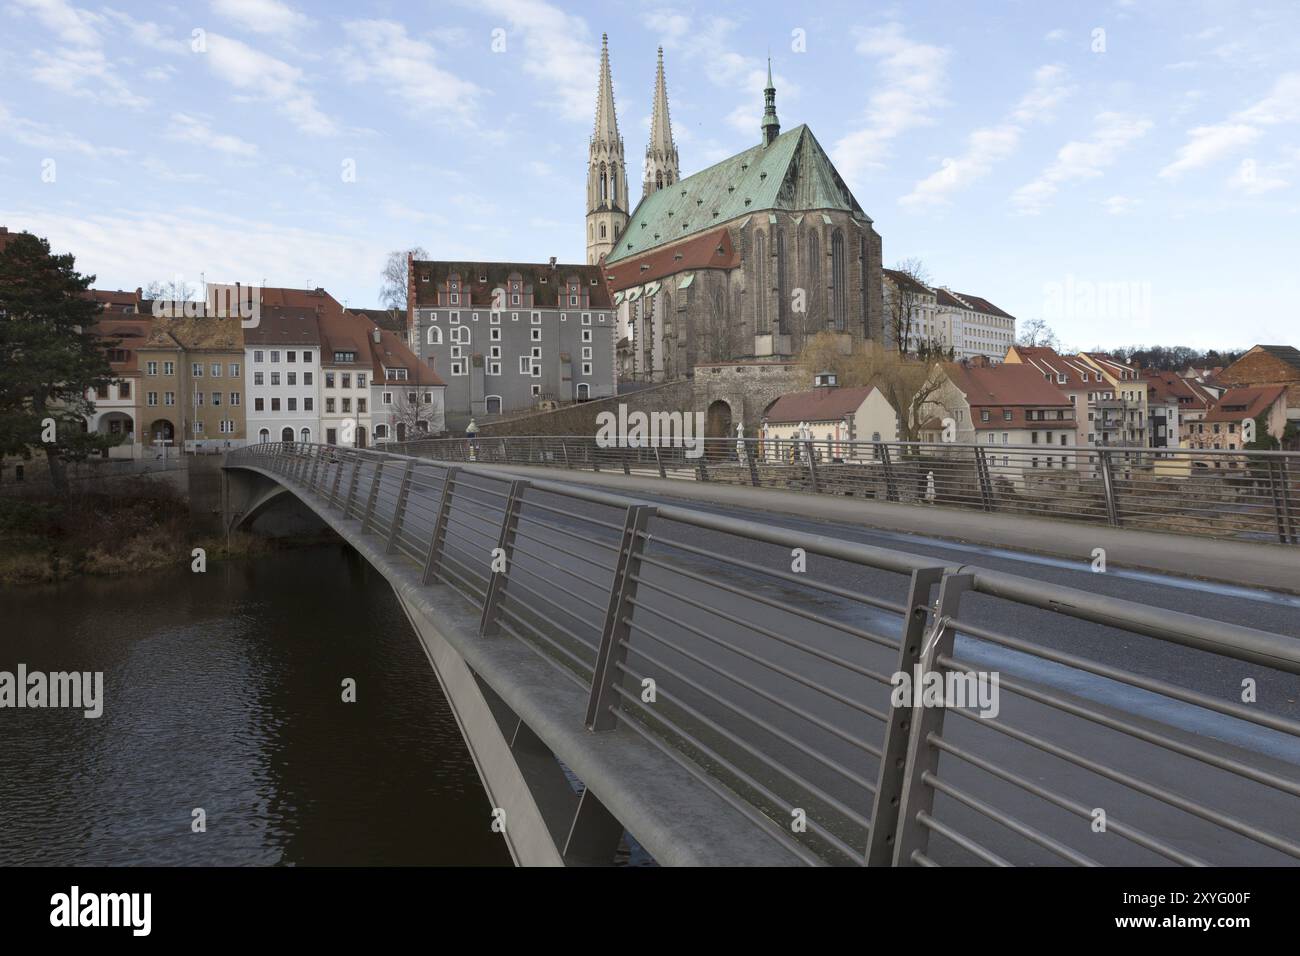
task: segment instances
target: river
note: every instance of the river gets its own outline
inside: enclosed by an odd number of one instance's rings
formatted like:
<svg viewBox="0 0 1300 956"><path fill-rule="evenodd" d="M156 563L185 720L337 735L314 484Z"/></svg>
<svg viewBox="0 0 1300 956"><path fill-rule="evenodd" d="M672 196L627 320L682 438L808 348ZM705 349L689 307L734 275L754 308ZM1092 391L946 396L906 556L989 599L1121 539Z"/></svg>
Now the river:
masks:
<svg viewBox="0 0 1300 956"><path fill-rule="evenodd" d="M95 720L69 709L0 709L0 865L510 865L503 839L490 831L491 808L442 691L408 622L383 578L348 548L336 545L211 564L203 574L183 567L118 578L80 579L50 587L0 590L0 671L103 671L103 715ZM343 702L343 681L356 681L356 702ZM195 810L202 809L206 832L194 832Z"/></svg>

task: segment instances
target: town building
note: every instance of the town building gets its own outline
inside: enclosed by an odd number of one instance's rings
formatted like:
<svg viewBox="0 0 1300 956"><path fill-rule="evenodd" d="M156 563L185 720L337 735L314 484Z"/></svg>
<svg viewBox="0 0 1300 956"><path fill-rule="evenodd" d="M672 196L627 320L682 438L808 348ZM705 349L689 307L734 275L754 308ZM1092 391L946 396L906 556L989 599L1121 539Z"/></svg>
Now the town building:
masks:
<svg viewBox="0 0 1300 956"><path fill-rule="evenodd" d="M956 360L986 357L994 364L1001 362L1007 350L1015 342L1016 319L984 298L966 293L957 293L942 287L936 290L936 305L934 338L945 348L951 348Z"/></svg>
<svg viewBox="0 0 1300 956"><path fill-rule="evenodd" d="M1223 387L1255 387L1279 384L1285 386L1288 412L1288 420L1296 424L1293 433L1300 427L1300 349L1291 346L1269 345L1255 345L1234 363L1218 371L1211 377L1214 383Z"/></svg>
<svg viewBox="0 0 1300 956"><path fill-rule="evenodd" d="M929 287L907 272L893 269L882 269L883 341L888 348L913 354L924 345L939 344L939 337L937 290Z"/></svg>
<svg viewBox="0 0 1300 956"><path fill-rule="evenodd" d="M1186 443L1190 449L1238 450L1249 444L1244 437L1245 429L1256 428L1255 442L1262 442L1265 436L1259 431L1257 421L1265 426L1263 430L1269 436L1280 441L1284 438L1288 421L1287 385L1281 384L1262 386L1229 388L1205 414L1204 419L1189 426ZM1205 467L1220 468L1233 468L1241 465L1240 461L1222 456L1207 456L1199 462Z"/></svg>
<svg viewBox="0 0 1300 956"><path fill-rule="evenodd" d="M435 436L446 432L445 383L428 363L422 362L405 343L402 336L388 329L372 325L369 334L369 353L371 361L370 395L371 423L375 443L407 440L426 435Z"/></svg>
<svg viewBox="0 0 1300 956"><path fill-rule="evenodd" d="M1074 356L1063 356L1050 346L1028 346L1013 344L1006 349L1004 362L1008 364L1024 364L1036 369L1044 379L1057 387L1067 398L1075 410L1076 435L1074 441L1075 445L1090 445L1100 443L1101 437L1095 426L1096 402L1099 391L1106 383L1096 369Z"/></svg>
<svg viewBox="0 0 1300 956"><path fill-rule="evenodd" d="M321 430L325 444L364 448L372 444L371 385L373 361L371 353L371 332L378 327L366 317L328 308L321 311L318 321L321 348L319 406Z"/></svg>
<svg viewBox="0 0 1300 956"><path fill-rule="evenodd" d="M101 305L100 318L94 329L95 334L103 340L113 378L106 384L88 393L96 409L87 422L88 430L119 439L119 444L104 450L103 456L110 458L138 458L143 452L144 431L138 426L141 419L141 372L138 349L147 341L150 331L150 316L141 312L141 289L132 292L100 290L89 290L86 295Z"/></svg>
<svg viewBox="0 0 1300 956"><path fill-rule="evenodd" d="M260 290L260 312L256 324L244 329L246 371L249 378L247 386L247 429L250 442L285 441L322 442L320 402L321 345L320 321L323 313L339 314L343 307L322 288L307 290L268 287Z"/></svg>
<svg viewBox="0 0 1300 956"><path fill-rule="evenodd" d="M612 396L616 393L615 347L617 334L614 309L599 266L562 264L446 262L409 260L408 324L412 351L446 383L446 418L451 431L463 429L470 419L532 409L544 402L565 403Z"/></svg>
<svg viewBox="0 0 1300 956"><path fill-rule="evenodd" d="M1078 358L1102 376L1104 384L1091 404L1090 410L1094 415L1091 431L1095 431L1098 436L1097 444L1136 448L1148 447L1148 424L1147 389L1138 368L1102 353L1079 352Z"/></svg>
<svg viewBox="0 0 1300 956"><path fill-rule="evenodd" d="M855 457L871 457L870 449L854 448L849 442L898 441L898 415L883 394L873 386L839 388L834 373L820 373L812 390L786 394L777 399L762 417L760 433L762 454L766 460L783 460L804 454L796 442L802 439L812 440L818 459L849 460Z"/></svg>
<svg viewBox="0 0 1300 956"><path fill-rule="evenodd" d="M943 381L926 408L926 416L938 419L950 418L955 426L956 443L977 443L986 447L990 472L1015 479L1021 477L1024 470L1077 467L1075 447L1077 433L1076 408L1067 395L1032 365L1009 363L994 365L984 359L942 363ZM1015 445L1038 446L1042 453L1001 450Z"/></svg>

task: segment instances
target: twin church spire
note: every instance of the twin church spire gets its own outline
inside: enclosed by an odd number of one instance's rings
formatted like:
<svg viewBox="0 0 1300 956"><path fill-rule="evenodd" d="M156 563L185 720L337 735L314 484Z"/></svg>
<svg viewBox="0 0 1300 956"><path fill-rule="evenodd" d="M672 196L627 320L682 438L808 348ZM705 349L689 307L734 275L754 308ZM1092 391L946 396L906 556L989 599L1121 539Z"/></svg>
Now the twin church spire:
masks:
<svg viewBox="0 0 1300 956"><path fill-rule="evenodd" d="M631 208L628 200L627 181L622 139L618 129L609 59L607 35L603 33L594 131L590 141L587 193L587 262L594 265L611 251L618 236L626 225ZM662 51L659 47L650 138L646 151L643 197L680 179L678 156L671 130Z"/></svg>

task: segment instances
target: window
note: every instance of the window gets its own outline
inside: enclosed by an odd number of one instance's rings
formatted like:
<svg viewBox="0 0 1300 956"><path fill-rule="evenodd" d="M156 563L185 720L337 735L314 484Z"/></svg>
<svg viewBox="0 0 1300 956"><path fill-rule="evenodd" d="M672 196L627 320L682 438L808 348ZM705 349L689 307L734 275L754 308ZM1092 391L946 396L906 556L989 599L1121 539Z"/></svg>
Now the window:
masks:
<svg viewBox="0 0 1300 956"><path fill-rule="evenodd" d="M986 422L990 421L990 412L987 410L981 410L981 421Z"/></svg>
<svg viewBox="0 0 1300 956"><path fill-rule="evenodd" d="M591 325L591 317L590 313L582 313L582 325Z"/></svg>
<svg viewBox="0 0 1300 956"><path fill-rule="evenodd" d="M287 411L293 412L297 410L297 399L294 397L289 397L287 400Z"/></svg>
<svg viewBox="0 0 1300 956"><path fill-rule="evenodd" d="M149 361L147 364L147 374L151 376L157 375L158 369L158 365L157 361Z"/></svg>
<svg viewBox="0 0 1300 956"><path fill-rule="evenodd" d="M438 345L442 344L441 327L432 324L428 329L427 334L427 344L432 345Z"/></svg>
<svg viewBox="0 0 1300 956"><path fill-rule="evenodd" d="M303 372L303 383L305 386L309 386L313 385L313 373L309 372Z"/></svg>
<svg viewBox="0 0 1300 956"><path fill-rule="evenodd" d="M241 392L231 392L229 395L229 404L232 406L241 406Z"/></svg>
<svg viewBox="0 0 1300 956"><path fill-rule="evenodd" d="M297 351L286 351L286 363L296 363L297 355Z"/></svg>
<svg viewBox="0 0 1300 956"><path fill-rule="evenodd" d="M255 401L254 410L257 412L261 412L265 410L264 405L265 400L261 397L255 397Z"/></svg>
<svg viewBox="0 0 1300 956"><path fill-rule="evenodd" d="M192 363L191 372L192 377L203 377L203 367L202 363Z"/></svg>
<svg viewBox="0 0 1300 956"><path fill-rule="evenodd" d="M335 413L336 405L336 400L332 397L327 397L325 400L325 410L326 414L331 414Z"/></svg>
<svg viewBox="0 0 1300 956"><path fill-rule="evenodd" d="M297 372L286 372L287 385L291 386L295 386L297 383Z"/></svg>
<svg viewBox="0 0 1300 956"><path fill-rule="evenodd" d="M270 359L271 363L280 363L280 352L277 350L272 350L270 353Z"/></svg>
<svg viewBox="0 0 1300 956"><path fill-rule="evenodd" d="M122 381L118 383L118 399L129 399L131 396L131 383L128 381Z"/></svg>
<svg viewBox="0 0 1300 956"><path fill-rule="evenodd" d="M341 378L341 387L345 389L351 388L351 373L342 373Z"/></svg>
<svg viewBox="0 0 1300 956"><path fill-rule="evenodd" d="M531 312L531 323L534 325L540 325L541 321L541 316L540 312Z"/></svg>
<svg viewBox="0 0 1300 956"><path fill-rule="evenodd" d="M501 341L501 328L491 328L490 331L490 341Z"/></svg>
<svg viewBox="0 0 1300 956"><path fill-rule="evenodd" d="M357 398L357 410L358 414L365 414L367 411L367 398Z"/></svg>
<svg viewBox="0 0 1300 956"><path fill-rule="evenodd" d="M305 397L303 401L303 406L304 410L309 412L314 410L314 397Z"/></svg>
<svg viewBox="0 0 1300 956"><path fill-rule="evenodd" d="M519 373L524 375L531 374L531 358L528 356L519 356Z"/></svg>
<svg viewBox="0 0 1300 956"><path fill-rule="evenodd" d="M335 387L335 373L331 372L325 372L325 388L332 389Z"/></svg>
<svg viewBox="0 0 1300 956"><path fill-rule="evenodd" d="M255 350L254 352L253 359L255 363L264 363L264 351L260 350Z"/></svg>
<svg viewBox="0 0 1300 956"><path fill-rule="evenodd" d="M204 403L204 393L196 391L193 394L194 405L198 406L202 406Z"/></svg>
<svg viewBox="0 0 1300 956"><path fill-rule="evenodd" d="M273 386L279 386L281 382L280 376L280 372L270 372L270 384Z"/></svg>
<svg viewBox="0 0 1300 956"><path fill-rule="evenodd" d="M490 362L488 365L488 375L497 376L501 375L501 362Z"/></svg>
<svg viewBox="0 0 1300 956"><path fill-rule="evenodd" d="M541 342L541 328L531 328L531 341Z"/></svg>
<svg viewBox="0 0 1300 956"><path fill-rule="evenodd" d="M582 342L586 343L593 341L592 336L592 329L582 329Z"/></svg>
<svg viewBox="0 0 1300 956"><path fill-rule="evenodd" d="M210 375L213 377L221 377L222 371L222 363L211 363L210 368Z"/></svg>
<svg viewBox="0 0 1300 956"><path fill-rule="evenodd" d="M239 378L241 371L241 367L239 363L229 363L229 376L233 378Z"/></svg>
<svg viewBox="0 0 1300 956"><path fill-rule="evenodd" d="M453 361L451 364L451 374L454 376L460 376L465 374L464 367L464 363L459 361Z"/></svg>
<svg viewBox="0 0 1300 956"><path fill-rule="evenodd" d="M456 343L467 344L471 343L471 330L465 326L458 326L451 330L451 341Z"/></svg>
<svg viewBox="0 0 1300 956"><path fill-rule="evenodd" d="M281 411L281 400L277 397L273 397L271 400L271 411Z"/></svg>
<svg viewBox="0 0 1300 956"><path fill-rule="evenodd" d="M347 397L343 397L341 400L341 412L348 415L351 411L351 398Z"/></svg>
<svg viewBox="0 0 1300 956"><path fill-rule="evenodd" d="M592 375L592 363L587 362L582 364L582 373L584 376L588 376Z"/></svg>
<svg viewBox="0 0 1300 956"><path fill-rule="evenodd" d="M311 363L313 354L311 350L304 350L302 353L302 361L307 364ZM304 428L304 432L306 435L306 431Z"/></svg>
<svg viewBox="0 0 1300 956"><path fill-rule="evenodd" d="M147 406L154 407L158 405L158 393L155 391L147 392Z"/></svg>
<svg viewBox="0 0 1300 956"><path fill-rule="evenodd" d="M383 392L381 395L381 403L384 405L393 405L393 392Z"/></svg>
<svg viewBox="0 0 1300 956"><path fill-rule="evenodd" d="M460 320L458 312L450 312L449 315L449 320L451 324L459 324Z"/></svg>
<svg viewBox="0 0 1300 956"><path fill-rule="evenodd" d="M264 386L264 373L260 371L254 372L254 380L253 384L256 386Z"/></svg>
<svg viewBox="0 0 1300 956"><path fill-rule="evenodd" d="M174 362L168 361L164 361L164 375L171 376L175 374L175 367Z"/></svg>
<svg viewBox="0 0 1300 956"><path fill-rule="evenodd" d="M211 404L214 406L221 406L221 401L222 393L218 392L212 392L211 395Z"/></svg>
<svg viewBox="0 0 1300 956"><path fill-rule="evenodd" d="M364 390L367 386L367 376L363 373L357 373L357 387Z"/></svg>

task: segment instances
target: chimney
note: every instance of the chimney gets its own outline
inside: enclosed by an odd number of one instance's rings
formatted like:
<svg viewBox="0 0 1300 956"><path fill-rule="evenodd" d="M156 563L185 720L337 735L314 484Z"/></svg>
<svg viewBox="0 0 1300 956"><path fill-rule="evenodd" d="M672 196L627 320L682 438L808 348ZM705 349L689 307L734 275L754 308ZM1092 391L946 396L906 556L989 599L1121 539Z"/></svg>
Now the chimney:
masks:
<svg viewBox="0 0 1300 956"><path fill-rule="evenodd" d="M556 267L557 261L557 257L551 256L549 259L549 264L551 269L554 270Z"/></svg>
<svg viewBox="0 0 1300 956"><path fill-rule="evenodd" d="M372 331L372 341L376 344L381 344L381 331L379 327L375 326Z"/></svg>

